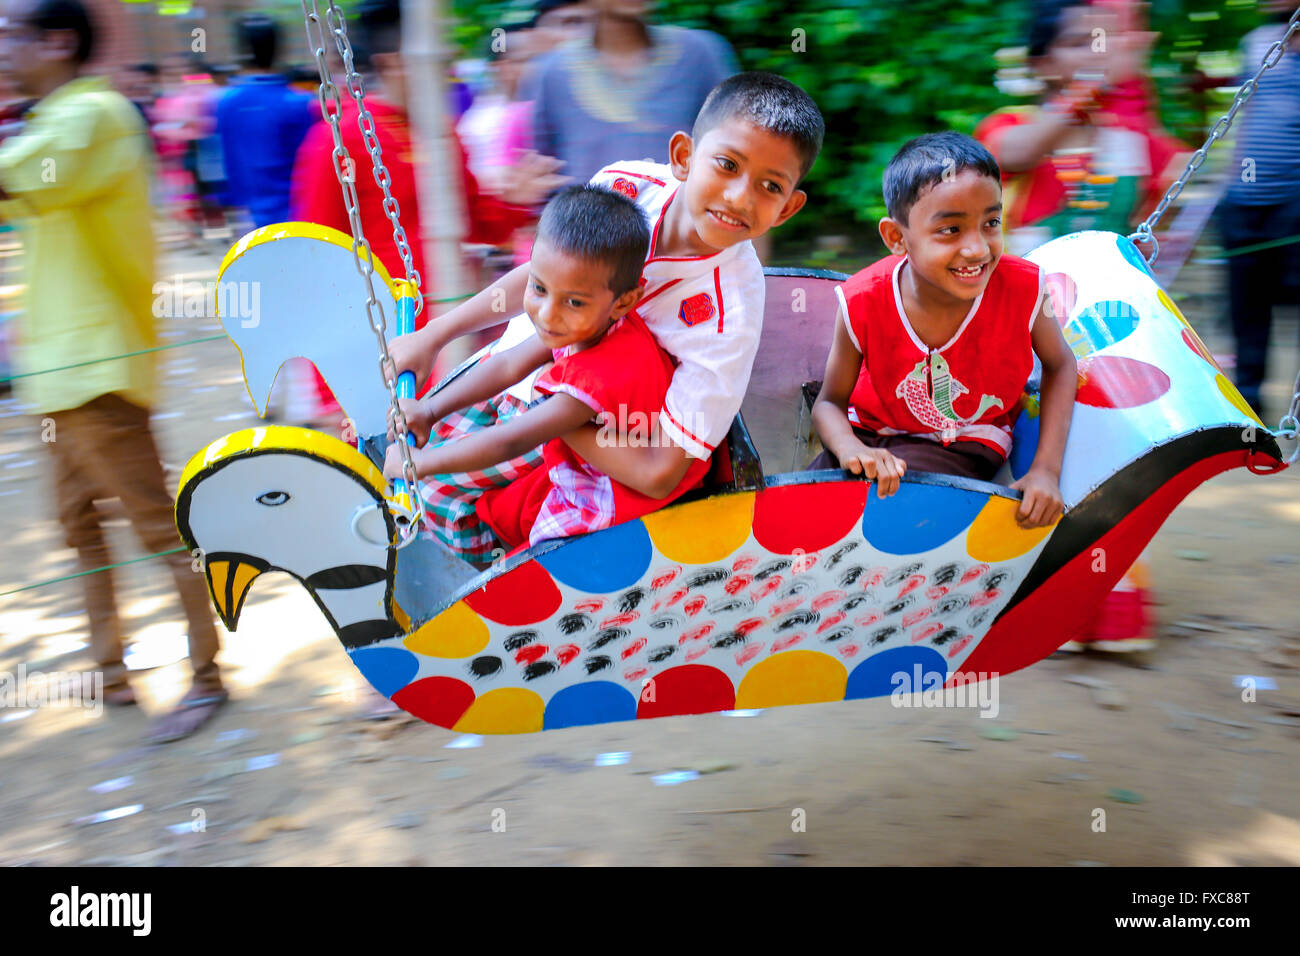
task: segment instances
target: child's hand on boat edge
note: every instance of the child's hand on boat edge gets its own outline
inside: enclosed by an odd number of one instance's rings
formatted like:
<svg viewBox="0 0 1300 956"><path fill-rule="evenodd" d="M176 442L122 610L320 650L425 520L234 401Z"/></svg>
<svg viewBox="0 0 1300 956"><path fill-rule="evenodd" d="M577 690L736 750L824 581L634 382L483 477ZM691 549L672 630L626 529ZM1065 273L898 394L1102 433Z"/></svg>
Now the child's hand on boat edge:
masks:
<svg viewBox="0 0 1300 956"><path fill-rule="evenodd" d="M1063 514L1064 505L1057 477L1045 469L1031 468L1027 473L1011 485L1011 489L1023 491L1023 498L1016 515L1017 525L1026 530L1049 526L1057 522Z"/></svg>

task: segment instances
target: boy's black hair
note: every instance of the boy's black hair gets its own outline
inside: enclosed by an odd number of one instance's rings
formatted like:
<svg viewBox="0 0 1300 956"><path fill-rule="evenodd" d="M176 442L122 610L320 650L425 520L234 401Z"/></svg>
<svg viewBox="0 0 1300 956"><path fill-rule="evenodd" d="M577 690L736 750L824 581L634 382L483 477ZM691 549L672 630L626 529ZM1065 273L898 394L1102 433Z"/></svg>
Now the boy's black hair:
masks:
<svg viewBox="0 0 1300 956"><path fill-rule="evenodd" d="M353 42L355 60L358 66L367 69L372 68L371 57L376 54L384 54L398 52L401 46L401 0L364 0L357 5L351 29L355 30Z"/></svg>
<svg viewBox="0 0 1300 956"><path fill-rule="evenodd" d="M907 224L910 210L924 191L939 182L969 169L1001 182L1000 169L992 154L982 145L970 137L951 131L916 136L904 144L886 166L883 176L883 193L889 217L903 225Z"/></svg>
<svg viewBox="0 0 1300 956"><path fill-rule="evenodd" d="M824 121L818 107L809 95L795 84L777 75L763 72L744 72L732 76L715 86L704 102L693 125L692 138L697 142L714 127L731 118L744 119L769 132L788 138L793 142L800 158L800 181L812 167L820 151L824 135Z"/></svg>
<svg viewBox="0 0 1300 956"><path fill-rule="evenodd" d="M560 252L610 269L608 287L617 297L638 286L650 241L649 227L643 210L629 198L604 187L585 184L564 188L553 197L543 211L537 226L536 241L547 243Z"/></svg>
<svg viewBox="0 0 1300 956"><path fill-rule="evenodd" d="M249 56L254 67L261 70L270 69L275 62L279 41L279 29L275 20L263 14L249 14L240 18L236 26L241 49Z"/></svg>
<svg viewBox="0 0 1300 956"><path fill-rule="evenodd" d="M64 30L74 31L78 37L78 44L73 56L79 66L89 60L94 47L95 37L94 25L84 5L78 0L37 0L28 15L27 21L30 26L41 32Z"/></svg>
<svg viewBox="0 0 1300 956"><path fill-rule="evenodd" d="M1030 25L1027 43L1027 54L1031 59L1045 55L1059 34L1065 12L1074 6L1088 6L1086 0L1037 0L1032 4Z"/></svg>

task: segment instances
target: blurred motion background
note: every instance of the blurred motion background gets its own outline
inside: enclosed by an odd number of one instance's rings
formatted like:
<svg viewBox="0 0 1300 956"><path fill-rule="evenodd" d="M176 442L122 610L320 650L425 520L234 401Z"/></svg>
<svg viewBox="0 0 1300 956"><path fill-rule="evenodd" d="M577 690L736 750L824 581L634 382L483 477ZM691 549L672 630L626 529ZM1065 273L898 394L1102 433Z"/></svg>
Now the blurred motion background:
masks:
<svg viewBox="0 0 1300 956"><path fill-rule="evenodd" d="M1293 473L1267 483L1237 470L1197 491L1152 545L1160 649L1128 664L1056 657L1002 683L1008 736L989 736L973 714L898 712L881 702L782 709L736 722L712 716L541 735L443 752L454 734L422 725L393 740L402 720L358 721L365 702L356 674L307 595L286 578L255 587L239 635L221 631L223 666L236 701L205 733L163 752L140 746L142 715L0 712L0 863L443 862L1300 863L1295 742L1300 732L1300 634L1295 607L1300 505ZM809 91L826 116L826 146L805 184L810 204L759 249L765 263L856 271L881 256L882 168L905 139L942 128L973 134L990 115L1043 102L1054 82L1029 55L1037 4L1022 0L849 0L439 1L427 36L397 28L402 44L431 48L442 87L398 82L379 36L366 93L387 104L383 126L406 177L403 212L434 317L528 257L531 222L557 175L583 179L612 159L666 159L667 136L692 118L709 86L736 69L776 71ZM200 296L230 245L251 228L339 202L317 218L335 225L341 210L298 0L86 0L99 34L89 67L134 102L149 133L158 279L182 290L158 317L160 399L150 412L170 490L187 458L217 436L255 423L236 354ZM78 669L88 661L84 599L52 508L39 416L14 381L43 371L12 364L25 287L22 223L0 221L0 577L0 668ZM1175 175L1225 109L1296 2L1261 0L1103 0L1093 5L1131 46L1143 128L1160 131ZM1232 260L1214 215L1238 174L1237 124L1163 219L1160 279L1230 376L1238 353L1230 294ZM103 504L134 684L148 713L173 703L189 679L185 627L169 578L146 560L120 509ZM1294 255L1265 263L1277 315L1262 347L1268 366L1255 401L1270 425L1285 411L1300 358ZM274 420L340 432L342 414L309 363L282 372ZM1088 843L1086 813L1108 789L1146 794L1147 809L1129 807L1128 842ZM402 274L363 151L353 149L359 184L371 183L366 231L391 274ZM0 73L0 140L21 133L32 99ZM1233 675L1271 673L1260 724L1239 717ZM488 810L499 805L526 815L530 830L489 847ZM809 848L790 842L788 806L816 806L820 821ZM1079 673L1115 685L1126 705L1094 707L1085 683L1060 684ZM633 753L607 786L592 784L592 758L605 750ZM648 789L646 773L704 767L699 785ZM444 128L409 131L406 115L437 96ZM240 95L277 134L258 136L230 105ZM656 71L672 80L652 111L633 108L655 89ZM67 827L119 804L136 809L100 824ZM1294 50L1286 59L1292 103L1300 101ZM340 0L352 19L381 0ZM1060 770L1075 751L1092 755L1077 774ZM201 807L209 829L176 829ZM1151 206L1144 199L1121 217L1133 226Z"/></svg>

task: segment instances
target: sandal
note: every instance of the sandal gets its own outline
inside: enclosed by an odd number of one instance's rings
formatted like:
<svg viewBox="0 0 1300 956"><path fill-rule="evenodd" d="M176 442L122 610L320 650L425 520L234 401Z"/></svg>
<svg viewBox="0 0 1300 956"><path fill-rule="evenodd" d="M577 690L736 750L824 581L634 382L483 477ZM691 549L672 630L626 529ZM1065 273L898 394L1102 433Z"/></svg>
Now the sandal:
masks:
<svg viewBox="0 0 1300 956"><path fill-rule="evenodd" d="M208 723L229 699L229 695L225 690L215 693L196 693L192 691L182 698L175 708L157 721L147 739L149 744L160 744L172 742L189 737Z"/></svg>

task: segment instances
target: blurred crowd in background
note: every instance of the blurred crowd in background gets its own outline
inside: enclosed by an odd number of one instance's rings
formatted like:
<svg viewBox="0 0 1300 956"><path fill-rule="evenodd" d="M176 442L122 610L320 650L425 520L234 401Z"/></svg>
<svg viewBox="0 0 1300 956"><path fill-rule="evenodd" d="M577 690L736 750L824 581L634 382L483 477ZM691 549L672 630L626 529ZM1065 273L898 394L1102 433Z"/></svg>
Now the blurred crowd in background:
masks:
<svg viewBox="0 0 1300 956"><path fill-rule="evenodd" d="M633 158L665 160L668 136L689 125L711 86L739 68L773 69L806 86L828 118L827 148L807 185L817 212L777 238L785 248L758 250L765 262L851 266L874 256L879 168L907 136L949 126L989 142L1066 94L1102 139L1065 142L1042 126L1031 154L999 155L1019 208L1007 223L1015 252L1079 227L1128 230L1145 216L1296 5L1288 0L1159 0L1151 5L1124 0L1010 2L992 10L967 2L909 5L907 10L857 0L778 11L763 0L747 0L718 9L680 0L655 5L645 0L458 0L438 23L445 70L446 116L455 129L469 176L449 176L461 187L465 268L451 289L439 289L414 241L415 265L434 294L471 292L528 256L532 216L485 206L491 196L535 212L548 187L585 179L611 161ZM290 219L315 219L347 230L340 206L327 215L307 180L332 171L317 99L318 72L303 39L299 3L259 8L119 5L88 4L99 25L90 70L103 73L139 110L156 165L153 198L164 243L218 256L247 228ZM1248 365L1242 392L1257 407L1268 325L1257 314L1295 295L1284 275L1295 260L1288 246L1265 261L1250 255L1231 263L1230 320ZM400 0L355 0L343 4L377 110L396 107L380 125L398 134L402 153L410 147L397 67L378 64L400 45ZM1298 189L1294 161L1269 185L1216 190L1224 245L1248 246L1300 233L1289 201ZM1297 149L1295 107L1261 103L1253 149ZM0 71L0 140L20 131L33 99ZM1271 72L1258 99L1280 104L1300 86L1293 52ZM1210 216L1191 214L1174 242L1178 263L1160 277L1169 285ZM6 314L17 308L18 237L8 222L5 257ZM1100 35L1111 47L1107 76L1092 77ZM392 272L402 272L395 249L380 236L376 250ZM330 410L327 395L315 410L299 405L290 417L304 422ZM419 222L413 182L404 217ZM1100 181L1122 166L1120 187ZM373 61L366 45L392 46ZM433 168L421 157L413 181ZM1211 168L1235 166L1217 154ZM0 376L10 351L0 346ZM152 60L125 59L144 49Z"/></svg>

